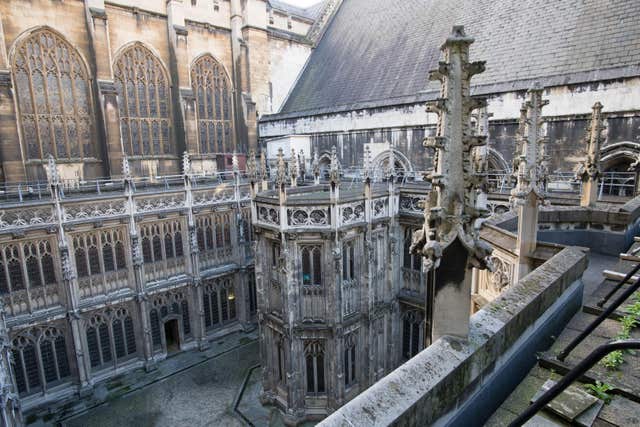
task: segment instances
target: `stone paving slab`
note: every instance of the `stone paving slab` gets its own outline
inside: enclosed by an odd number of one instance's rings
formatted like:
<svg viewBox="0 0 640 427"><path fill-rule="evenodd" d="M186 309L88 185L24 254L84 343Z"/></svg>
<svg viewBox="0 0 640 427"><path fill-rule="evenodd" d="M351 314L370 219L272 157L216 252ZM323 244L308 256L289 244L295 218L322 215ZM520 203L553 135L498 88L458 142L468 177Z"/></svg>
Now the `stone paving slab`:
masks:
<svg viewBox="0 0 640 427"><path fill-rule="evenodd" d="M77 426L119 427L132 425L137 427L189 425L193 426L216 425L244 425L235 416L231 408L234 396L248 368L256 364L259 355L256 331L249 333L234 333L211 342L211 347L203 352L197 350L180 353L157 364L157 369L147 373L141 368L95 387L92 397L76 403L59 425L72 427ZM225 420L225 424L215 424L216 417ZM84 414L75 416L81 410Z"/></svg>

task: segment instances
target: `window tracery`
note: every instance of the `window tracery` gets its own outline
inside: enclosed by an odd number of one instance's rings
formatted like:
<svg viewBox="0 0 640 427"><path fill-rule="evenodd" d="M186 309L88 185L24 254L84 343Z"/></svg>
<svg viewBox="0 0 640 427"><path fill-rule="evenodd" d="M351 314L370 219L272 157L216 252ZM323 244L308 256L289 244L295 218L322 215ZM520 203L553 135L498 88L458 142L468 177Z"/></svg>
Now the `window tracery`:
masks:
<svg viewBox="0 0 640 427"><path fill-rule="evenodd" d="M324 362L325 348L323 340L313 340L311 341L306 341L304 350L305 354L306 373L307 391L307 395L317 395L325 393L325 380L324 373L325 369Z"/></svg>
<svg viewBox="0 0 640 427"><path fill-rule="evenodd" d="M150 51L140 43L136 43L121 53L114 66L115 84L119 99L120 127L125 154L132 156L154 156L172 154L176 154L171 142L170 127L170 90L167 74L159 59Z"/></svg>
<svg viewBox="0 0 640 427"><path fill-rule="evenodd" d="M162 335L162 325L169 319L179 317L182 330L182 335L185 339L191 337L191 324L189 308L188 295L182 290L178 290L167 293L153 296L151 307L149 311L149 316L151 331L152 343L155 350L160 350L163 344Z"/></svg>
<svg viewBox="0 0 640 427"><path fill-rule="evenodd" d="M86 336L90 362L92 369L99 369L111 364L115 368L118 362L136 355L136 341L133 321L132 317L126 308L121 307L116 309L107 309L99 313L93 315L89 320L86 329Z"/></svg>
<svg viewBox="0 0 640 427"><path fill-rule="evenodd" d="M303 285L314 285L318 286L322 285L322 271L321 248L320 246L302 247L302 279Z"/></svg>
<svg viewBox="0 0 640 427"><path fill-rule="evenodd" d="M205 326L208 329L217 327L235 320L237 316L236 310L235 289L233 282L231 278L224 278L211 281L205 285L203 298L204 304Z"/></svg>
<svg viewBox="0 0 640 427"><path fill-rule="evenodd" d="M87 70L77 50L59 35L49 29L39 29L18 43L13 58L13 76L18 104L19 116L26 157L31 160L46 160L50 154L57 159L79 159L95 157L93 139L93 110L91 105L90 80Z"/></svg>
<svg viewBox="0 0 640 427"><path fill-rule="evenodd" d="M230 81L224 68L211 55L204 55L194 62L191 72L191 79L196 100L196 110L198 126L199 149L201 154L220 153L233 151L233 128L231 95L232 91Z"/></svg>
<svg viewBox="0 0 640 427"><path fill-rule="evenodd" d="M71 375L64 333L60 329L53 327L46 327L42 328L33 328L21 333L12 340L12 361L14 374L18 391L22 395L28 395L43 391L50 387L61 383Z"/></svg>

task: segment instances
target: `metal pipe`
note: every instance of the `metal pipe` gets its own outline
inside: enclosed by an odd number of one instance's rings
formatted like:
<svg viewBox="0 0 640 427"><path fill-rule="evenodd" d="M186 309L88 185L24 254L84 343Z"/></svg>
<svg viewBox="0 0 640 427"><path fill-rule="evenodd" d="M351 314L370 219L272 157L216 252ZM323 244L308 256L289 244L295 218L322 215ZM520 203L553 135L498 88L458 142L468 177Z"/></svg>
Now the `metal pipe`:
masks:
<svg viewBox="0 0 640 427"><path fill-rule="evenodd" d="M559 353L557 357L558 360L563 361L573 349L585 339L589 335L612 313L636 291L640 286L640 278L634 284L627 289L606 309L601 313L599 317L592 322Z"/></svg>
<svg viewBox="0 0 640 427"><path fill-rule="evenodd" d="M597 303L597 307L602 307L627 281L631 279L634 274L640 270L640 263L638 263L620 282L616 284L612 290Z"/></svg>
<svg viewBox="0 0 640 427"><path fill-rule="evenodd" d="M606 355L616 350L635 349L640 349L640 339L631 339L629 340L620 340L609 342L598 347L577 365L569 371L566 375L528 407L522 414L509 424L509 427L517 427L521 426L534 416L537 412L549 403L577 379L579 378Z"/></svg>

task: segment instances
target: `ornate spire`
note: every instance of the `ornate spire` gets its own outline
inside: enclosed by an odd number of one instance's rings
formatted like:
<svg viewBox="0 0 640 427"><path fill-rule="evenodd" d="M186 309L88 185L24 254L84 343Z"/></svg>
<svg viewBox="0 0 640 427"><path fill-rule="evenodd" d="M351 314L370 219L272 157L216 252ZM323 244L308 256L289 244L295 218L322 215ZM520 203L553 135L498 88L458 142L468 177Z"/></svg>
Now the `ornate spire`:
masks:
<svg viewBox="0 0 640 427"><path fill-rule="evenodd" d="M55 186L59 185L59 177L56 163L55 159L53 155L49 154L48 163L48 175L49 183L51 186Z"/></svg>
<svg viewBox="0 0 640 427"><path fill-rule="evenodd" d="M291 151L291 155L289 165L289 172L292 186L295 186L297 180L298 174L298 159L294 149L292 147Z"/></svg>
<svg viewBox="0 0 640 427"><path fill-rule="evenodd" d="M283 149L279 147L277 158L277 172L276 181L278 188L285 184L286 180L286 167L284 159Z"/></svg>
<svg viewBox="0 0 640 427"><path fill-rule="evenodd" d="M234 173L239 173L239 161L236 153L235 151L232 155L232 169Z"/></svg>
<svg viewBox="0 0 640 427"><path fill-rule="evenodd" d="M123 179L127 180L131 180L131 173L128 158L125 154L122 160L122 171Z"/></svg>
<svg viewBox="0 0 640 427"><path fill-rule="evenodd" d="M484 101L470 98L470 81L471 77L484 71L484 62L468 62L469 45L475 40L465 35L463 27L454 25L452 32L441 48L445 61L439 63L438 68L430 73L430 79L441 81L441 97L427 105L427 112L438 113L438 122L436 135L425 139L425 146L435 151L434 170L424 178L432 183L432 189L425 203L425 223L423 229L415 234L411 252L423 255L427 259L426 264L427 269L439 267L441 255L457 238L469 254L468 262L474 267L483 269L487 267L487 258L492 249L480 239L474 225L477 218L485 216L486 212L477 206L477 191L482 178L474 172L472 151L474 147L483 146L487 140L485 135L475 135L470 125L470 115L473 110L485 106Z"/></svg>
<svg viewBox="0 0 640 427"><path fill-rule="evenodd" d="M363 171L363 180L367 180L371 179L371 175L372 173L371 169L372 165L371 164L372 160L371 157L371 153L369 145L365 145L364 150Z"/></svg>
<svg viewBox="0 0 640 427"><path fill-rule="evenodd" d="M340 179L339 165L338 161L337 152L335 145L332 148L331 156L330 171L330 182L337 185L339 183Z"/></svg>
<svg viewBox="0 0 640 427"><path fill-rule="evenodd" d="M260 172L262 180L266 181L268 179L268 175L266 158L264 150L261 151L260 160Z"/></svg>
<svg viewBox="0 0 640 427"><path fill-rule="evenodd" d="M595 206L597 201L598 181L601 173L600 168L600 148L604 139L602 133L605 128L603 121L602 111L603 107L600 102L596 102L593 106L591 120L587 136L587 147L585 159L581 164L578 178L582 181L581 206Z"/></svg>
<svg viewBox="0 0 640 427"><path fill-rule="evenodd" d="M320 175L320 169L318 153L317 147L316 149L314 149L312 166L313 170L314 177L316 177L316 180Z"/></svg>
<svg viewBox="0 0 640 427"><path fill-rule="evenodd" d="M304 153L305 152L301 149L298 156L298 160L300 176L301 176L304 181L304 179L306 175L306 161Z"/></svg>
<svg viewBox="0 0 640 427"><path fill-rule="evenodd" d="M253 181L257 180L257 169L255 151L254 149L250 149L246 165L246 171L248 176L251 181Z"/></svg>
<svg viewBox="0 0 640 427"><path fill-rule="evenodd" d="M192 169L192 167L189 154L187 151L184 151L182 161L182 165L183 173L186 177L187 176L191 175Z"/></svg>
<svg viewBox="0 0 640 427"><path fill-rule="evenodd" d="M518 124L518 129L516 130L515 143L512 162L512 169L511 174L513 183L517 183L518 170L520 162L520 157L522 153L522 148L524 143L526 127L527 115L527 108L525 103L522 103L520 110L520 114Z"/></svg>
<svg viewBox="0 0 640 427"><path fill-rule="evenodd" d="M545 152L545 145L547 141L542 132L542 126L544 122L542 118L542 107L548 104L547 100L542 99L543 89L535 88L528 91L529 98L524 104L521 113L519 128L521 133L519 145L521 150L518 159L517 183L511 194L516 203L520 203L529 196L529 192L534 192L539 200L543 199L548 171L548 158Z"/></svg>

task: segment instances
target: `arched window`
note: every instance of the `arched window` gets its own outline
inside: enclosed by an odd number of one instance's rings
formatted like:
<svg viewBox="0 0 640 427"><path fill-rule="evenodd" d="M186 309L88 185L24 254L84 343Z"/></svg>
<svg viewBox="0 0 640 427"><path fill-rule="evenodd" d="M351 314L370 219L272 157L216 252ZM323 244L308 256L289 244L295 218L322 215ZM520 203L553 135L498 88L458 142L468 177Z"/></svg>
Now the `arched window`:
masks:
<svg viewBox="0 0 640 427"><path fill-rule="evenodd" d="M121 53L114 65L115 84L119 99L120 125L123 144L125 153L132 156L154 156L166 154L175 154L170 138L170 111L169 106L170 92L167 74L158 58L141 44L137 43Z"/></svg>
<svg viewBox="0 0 640 427"><path fill-rule="evenodd" d="M352 333L345 336L344 341L344 355L343 355L345 387L349 387L355 383L356 379L356 355L357 337L356 333Z"/></svg>
<svg viewBox="0 0 640 427"><path fill-rule="evenodd" d="M211 55L205 55L196 60L192 67L191 78L194 93L196 97L199 149L201 154L230 152L234 149L233 138L233 127L231 101L231 87L229 79L223 67Z"/></svg>
<svg viewBox="0 0 640 427"><path fill-rule="evenodd" d="M87 70L77 50L59 35L49 29L40 29L32 33L17 44L13 60L13 71L20 121L27 159L47 159L50 154L59 159L78 159L95 157L93 131L93 113L91 105L90 82Z"/></svg>
<svg viewBox="0 0 640 427"><path fill-rule="evenodd" d="M421 326L423 319L422 314L415 310L404 312L403 316L402 347L402 356L405 361L415 356L420 351L422 338Z"/></svg>
<svg viewBox="0 0 640 427"><path fill-rule="evenodd" d="M53 327L48 327L43 329L35 328L15 337L12 342L13 363L14 371L18 392L22 395L29 395L40 391L44 388L58 384L70 376L70 370L65 339L63 332Z"/></svg>
<svg viewBox="0 0 640 427"><path fill-rule="evenodd" d="M132 317L125 308L119 308L115 310L108 309L93 316L90 320L86 330L86 335L90 361L92 368L101 368L106 364L116 367L115 363L136 354L136 349L135 336Z"/></svg>
<svg viewBox="0 0 640 427"><path fill-rule="evenodd" d="M302 263L303 285L322 285L321 259L321 251L320 247L304 247L302 250Z"/></svg>
<svg viewBox="0 0 640 427"><path fill-rule="evenodd" d="M324 368L324 340L315 340L313 341L306 341L305 346L306 378L307 382L307 395L316 395L325 393Z"/></svg>
<svg viewBox="0 0 640 427"><path fill-rule="evenodd" d="M233 283L230 279L218 279L206 285L204 289L204 297L205 325L207 329L216 327L229 322L236 320L236 316L235 291Z"/></svg>
<svg viewBox="0 0 640 427"><path fill-rule="evenodd" d="M412 254L410 249L412 242L414 230L406 227L405 232L403 250L403 267L409 269L419 271L421 270L422 260L420 256Z"/></svg>

